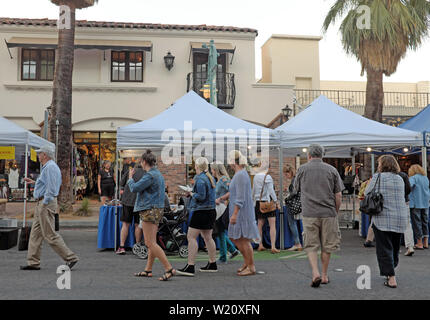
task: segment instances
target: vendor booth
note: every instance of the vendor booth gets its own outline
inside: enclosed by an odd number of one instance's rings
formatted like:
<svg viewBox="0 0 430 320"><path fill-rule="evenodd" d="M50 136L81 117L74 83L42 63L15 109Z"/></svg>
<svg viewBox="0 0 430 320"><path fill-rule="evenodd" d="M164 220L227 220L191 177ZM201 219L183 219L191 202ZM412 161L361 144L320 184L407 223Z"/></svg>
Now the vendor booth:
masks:
<svg viewBox="0 0 430 320"><path fill-rule="evenodd" d="M389 151L404 147L411 148L422 145L422 134L417 132L389 126L366 118L339 106L323 95L315 100L303 111L276 129L280 136L280 141L284 156L298 156L303 155L310 144L321 144L325 149L325 158L351 158L352 172L355 172L355 155L359 153L369 153L369 147L372 153L378 151ZM352 203L353 207L353 218L355 214L355 199Z"/></svg>
<svg viewBox="0 0 430 320"><path fill-rule="evenodd" d="M26 223L26 213L28 193L32 186L28 186L26 182L24 182L24 178L29 177L29 167L34 167L38 160L35 150L43 146L50 147L54 153L55 145L31 132L0 116L0 163L2 163L0 167L0 185L2 197L9 199L17 198L24 201L24 223L24 227ZM30 177L36 181L36 173Z"/></svg>
<svg viewBox="0 0 430 320"><path fill-rule="evenodd" d="M147 120L117 129L117 159L128 157L139 157L144 149L149 148L158 156L165 157L173 163L184 162L191 163L193 155L204 156L210 161L219 160L224 162L230 150L239 149L245 154L252 156L266 151L279 155L279 140L277 134L272 130L237 118L213 106L194 92L190 91L178 100L163 112L156 116Z"/></svg>

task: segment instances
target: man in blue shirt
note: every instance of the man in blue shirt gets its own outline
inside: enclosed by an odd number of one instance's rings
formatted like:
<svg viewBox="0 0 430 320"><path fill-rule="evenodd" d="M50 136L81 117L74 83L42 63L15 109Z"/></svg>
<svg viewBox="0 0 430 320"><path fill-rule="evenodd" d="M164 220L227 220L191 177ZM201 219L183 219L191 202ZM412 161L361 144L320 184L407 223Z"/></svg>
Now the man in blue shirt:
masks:
<svg viewBox="0 0 430 320"><path fill-rule="evenodd" d="M37 205L35 209L34 219L30 235L26 266L20 266L21 270L40 270L40 260L42 241L46 240L52 248L66 263L70 269L79 261L78 257L67 247L62 238L55 230L55 220L54 215L57 210L57 197L59 193L62 181L61 172L57 164L53 161L54 153L49 147L43 147L36 151L42 166L41 173L37 181L27 178L24 180L28 183L35 184L34 197L37 201Z"/></svg>

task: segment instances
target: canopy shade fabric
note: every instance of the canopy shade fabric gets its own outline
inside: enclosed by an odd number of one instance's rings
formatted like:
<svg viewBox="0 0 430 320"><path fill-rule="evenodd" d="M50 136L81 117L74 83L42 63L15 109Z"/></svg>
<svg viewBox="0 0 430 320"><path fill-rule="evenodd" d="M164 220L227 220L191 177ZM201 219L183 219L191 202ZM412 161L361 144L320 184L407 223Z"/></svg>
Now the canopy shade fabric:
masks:
<svg viewBox="0 0 430 320"><path fill-rule="evenodd" d="M413 117L409 119L400 125L398 126L401 128L410 130L418 132L430 132L430 105L426 107Z"/></svg>
<svg viewBox="0 0 430 320"><path fill-rule="evenodd" d="M280 133L281 145L284 148L296 149L292 153L297 156L297 151L302 152L300 148L306 147L311 144L316 143L333 150L337 149L343 153L352 147L369 147L378 146L393 149L400 146L418 146L422 145L422 135L419 133L386 125L363 117L353 112L339 106L323 95L322 95L315 100L303 111L276 129Z"/></svg>
<svg viewBox="0 0 430 320"><path fill-rule="evenodd" d="M9 146L28 145L32 147L39 148L43 146L48 146L53 151L55 151L55 145L52 143L23 128L17 125L13 122L2 117L0 117L0 145L5 146Z"/></svg>
<svg viewBox="0 0 430 320"><path fill-rule="evenodd" d="M140 50L145 51L151 51L152 45L150 41L107 40L94 39L75 39L75 49L92 49L107 50L111 49L118 50L125 50L136 51ZM12 37L7 43L8 48L12 48L16 47L27 48L50 49L57 49L58 39L56 38L36 38L16 37Z"/></svg>
<svg viewBox="0 0 430 320"><path fill-rule="evenodd" d="M154 117L144 121L130 125L118 128L117 133L117 145L119 150L132 149L140 149L148 147L162 147L168 144L202 144L202 140L198 138L198 134L207 133L212 137L207 142L212 144L222 141L237 141L237 139L243 139L247 141L256 139L260 145L268 145L279 144L277 137L273 130L253 124L235 117L219 109L206 101L193 91L190 91L178 100L166 110ZM176 131L176 137L166 137L166 133L169 134ZM188 135L192 133L192 137Z"/></svg>
<svg viewBox="0 0 430 320"><path fill-rule="evenodd" d="M215 43L215 46L218 53L234 53L235 51L231 43ZM203 44L205 44L209 47L209 42L205 43L206 42L192 42L190 43L192 51L196 52L200 52L207 53L209 49L207 48L203 48Z"/></svg>

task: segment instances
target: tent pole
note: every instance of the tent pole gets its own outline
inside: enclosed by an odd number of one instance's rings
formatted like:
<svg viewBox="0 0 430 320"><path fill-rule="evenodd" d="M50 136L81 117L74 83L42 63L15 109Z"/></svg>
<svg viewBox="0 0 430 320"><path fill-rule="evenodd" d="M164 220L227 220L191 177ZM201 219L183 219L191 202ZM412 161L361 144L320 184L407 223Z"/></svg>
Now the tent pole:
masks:
<svg viewBox="0 0 430 320"><path fill-rule="evenodd" d="M352 165L353 175L354 177L353 184L352 207L353 207L352 211L352 224L354 224L355 218L356 205L355 202L355 183L356 170L355 155L355 151L353 152L352 161Z"/></svg>
<svg viewBox="0 0 430 320"><path fill-rule="evenodd" d="M117 147L116 150L116 176L117 178L115 190L115 198L118 199L119 199L118 189L119 179L118 181L119 176L118 171L119 173L119 152ZM115 241L114 246L114 254L117 250L117 241L118 215L118 207L116 202L114 202L115 206L115 227L114 234L115 232L114 241Z"/></svg>
<svg viewBox="0 0 430 320"><path fill-rule="evenodd" d="M26 219L27 201L27 183L25 180L24 185L24 204L23 223L23 227L27 226L26 225ZM28 176L28 143L26 144L25 153L25 178L29 177Z"/></svg>
<svg viewBox="0 0 430 320"><path fill-rule="evenodd" d="M280 226L280 249L284 251L284 220L283 199L283 156L282 147L279 147L279 165L280 185L279 195L280 209L280 222L279 220Z"/></svg>
<svg viewBox="0 0 430 320"><path fill-rule="evenodd" d="M425 146L423 147L422 148L422 166L426 175L427 175L427 147Z"/></svg>
<svg viewBox="0 0 430 320"><path fill-rule="evenodd" d="M375 172L375 156L372 152L371 157L371 175L373 176Z"/></svg>

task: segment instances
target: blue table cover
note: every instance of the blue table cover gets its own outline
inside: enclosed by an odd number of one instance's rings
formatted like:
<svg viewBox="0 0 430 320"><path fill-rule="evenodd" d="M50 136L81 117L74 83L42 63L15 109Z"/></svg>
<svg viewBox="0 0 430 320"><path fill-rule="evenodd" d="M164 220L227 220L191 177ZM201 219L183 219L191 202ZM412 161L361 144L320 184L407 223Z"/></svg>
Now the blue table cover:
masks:
<svg viewBox="0 0 430 320"><path fill-rule="evenodd" d="M107 206L105 205L100 207L99 216L98 234L97 241L97 245L99 249L115 248L115 211L117 207L117 243L116 247L119 247L120 243L120 231L122 227L122 222L120 222L120 217L122 210L122 206ZM125 247L133 247L136 241L134 231L134 220L130 225L129 233L127 238L125 242Z"/></svg>

